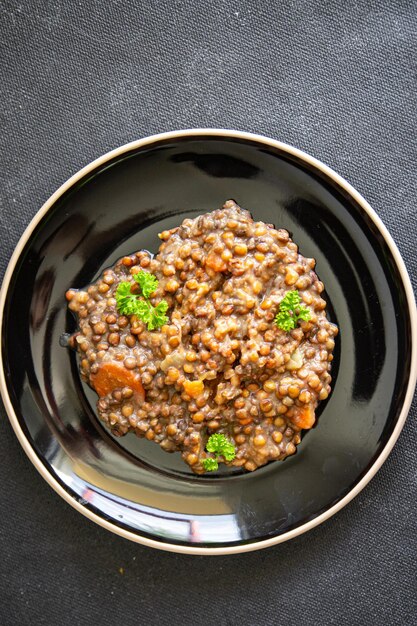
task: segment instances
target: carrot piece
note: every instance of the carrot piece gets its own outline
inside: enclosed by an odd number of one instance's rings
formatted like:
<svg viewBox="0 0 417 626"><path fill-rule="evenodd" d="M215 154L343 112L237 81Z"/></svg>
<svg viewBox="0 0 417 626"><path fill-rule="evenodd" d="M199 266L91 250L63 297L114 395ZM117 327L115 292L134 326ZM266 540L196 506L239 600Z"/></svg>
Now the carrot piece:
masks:
<svg viewBox="0 0 417 626"><path fill-rule="evenodd" d="M90 376L91 382L95 390L100 397L106 396L109 393L118 388L127 387L131 387L143 400L145 397L145 392L139 374L129 370L119 363L112 361L101 363L101 365L97 373Z"/></svg>
<svg viewBox="0 0 417 626"><path fill-rule="evenodd" d="M191 381L185 380L183 384L185 392L191 397L193 398L197 398L198 397L203 393L204 389L204 384L203 382L199 380L195 381Z"/></svg>
<svg viewBox="0 0 417 626"><path fill-rule="evenodd" d="M207 255L206 260L206 266L213 270L217 272L222 272L226 270L227 268L226 264L219 255L214 252L211 252Z"/></svg>
<svg viewBox="0 0 417 626"><path fill-rule="evenodd" d="M315 422L315 415L314 411L311 406L306 406L293 413L295 414L291 417L291 421L298 427L302 429L311 429Z"/></svg>

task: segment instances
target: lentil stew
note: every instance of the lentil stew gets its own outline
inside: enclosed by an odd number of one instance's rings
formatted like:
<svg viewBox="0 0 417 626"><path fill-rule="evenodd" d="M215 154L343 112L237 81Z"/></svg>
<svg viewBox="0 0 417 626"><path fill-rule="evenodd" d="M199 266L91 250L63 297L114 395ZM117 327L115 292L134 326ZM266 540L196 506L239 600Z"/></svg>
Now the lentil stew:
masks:
<svg viewBox="0 0 417 626"><path fill-rule="evenodd" d="M332 354L338 329L326 316L326 303L322 296L324 287L314 271L316 260L302 257L287 231L252 219L251 214L229 199L222 208L193 219L185 219L182 225L160 234L162 242L156 256L143 250L119 260L114 267L106 269L97 281L83 290L70 289L66 294L70 310L76 314L79 330L70 338L70 345L79 352L81 377L98 393L97 413L115 435L121 436L131 431L157 443L167 452L180 451L185 462L198 474L204 474L204 460L211 457L206 448L208 439L213 433L224 434L237 450L233 460L218 459L226 464L252 471L270 461L281 460L295 453L301 431L314 426L316 405L330 394ZM152 331L135 315L122 315L117 308L116 291L121 282L128 281L135 285L133 276L142 270L152 273L160 282L149 300L156 306L163 298L168 304L167 323ZM308 309L309 317L287 333L273 321L285 296L291 290L298 290L302 306Z"/></svg>

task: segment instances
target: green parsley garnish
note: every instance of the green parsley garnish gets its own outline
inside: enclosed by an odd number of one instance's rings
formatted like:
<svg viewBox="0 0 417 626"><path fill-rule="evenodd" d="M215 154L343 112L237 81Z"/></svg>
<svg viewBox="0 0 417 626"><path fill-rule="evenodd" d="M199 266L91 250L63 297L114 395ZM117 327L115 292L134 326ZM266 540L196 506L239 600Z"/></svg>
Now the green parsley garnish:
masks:
<svg viewBox="0 0 417 626"><path fill-rule="evenodd" d="M202 463L205 470L208 471L216 471L218 468L218 461L214 458L210 457L206 457L208 458L203 459Z"/></svg>
<svg viewBox="0 0 417 626"><path fill-rule="evenodd" d="M206 447L207 451L215 455L214 457L208 457L202 460L203 467L207 471L214 471L218 469L218 461L221 456L227 461L232 461L235 457L235 446L222 434L214 434L209 437Z"/></svg>
<svg viewBox="0 0 417 626"><path fill-rule="evenodd" d="M148 330L154 330L165 324L168 320L166 313L168 308L168 304L165 300L161 300L157 306L153 306L149 299L158 287L158 281L155 276L147 272L141 270L132 276L139 285L142 293L142 298L137 294L131 292L132 284L126 281L119 284L116 291L115 296L118 311L123 315L135 315L146 324Z"/></svg>
<svg viewBox="0 0 417 626"><path fill-rule="evenodd" d="M133 275L134 279L141 287L142 293L145 298L149 298L156 290L158 286L158 282L157 278L153 275L142 270L137 273Z"/></svg>
<svg viewBox="0 0 417 626"><path fill-rule="evenodd" d="M296 327L299 320L308 321L311 316L310 311L306 308L300 305L301 299L297 290L293 290L286 293L286 294L279 306L279 311L276 316L274 321L279 328L287 332L288 332Z"/></svg>

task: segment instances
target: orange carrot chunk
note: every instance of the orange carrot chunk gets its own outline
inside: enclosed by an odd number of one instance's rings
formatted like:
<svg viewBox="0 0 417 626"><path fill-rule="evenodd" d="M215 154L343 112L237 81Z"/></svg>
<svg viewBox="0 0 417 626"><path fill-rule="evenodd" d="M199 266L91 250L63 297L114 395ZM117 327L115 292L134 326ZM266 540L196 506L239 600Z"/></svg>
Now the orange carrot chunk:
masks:
<svg viewBox="0 0 417 626"><path fill-rule="evenodd" d="M102 363L97 373L91 375L91 382L98 395L101 397L105 396L118 388L129 387L143 399L145 398L145 392L139 374L127 369L123 365L113 361Z"/></svg>
<svg viewBox="0 0 417 626"><path fill-rule="evenodd" d="M204 384L201 380L193 381L185 380L183 384L185 392L190 396L190 397L195 398L199 397L204 391Z"/></svg>
<svg viewBox="0 0 417 626"><path fill-rule="evenodd" d="M315 416L314 411L311 406L306 406L301 408L291 417L291 421L298 427L302 429L311 429L315 422Z"/></svg>
<svg viewBox="0 0 417 626"><path fill-rule="evenodd" d="M227 265L219 255L213 252L211 252L207 255L206 262L206 266L213 270L217 272L222 272L226 270L227 269Z"/></svg>

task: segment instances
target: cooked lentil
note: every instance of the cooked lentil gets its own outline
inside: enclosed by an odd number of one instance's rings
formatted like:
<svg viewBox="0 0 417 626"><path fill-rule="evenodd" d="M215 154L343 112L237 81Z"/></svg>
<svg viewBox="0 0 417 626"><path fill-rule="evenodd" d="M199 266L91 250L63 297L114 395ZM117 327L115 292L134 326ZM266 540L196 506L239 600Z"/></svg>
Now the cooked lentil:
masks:
<svg viewBox="0 0 417 626"><path fill-rule="evenodd" d="M70 308L77 316L79 329L70 339L71 346L79 351L81 376L99 395L97 406L99 415L115 435L122 436L130 431L157 443L168 452L179 451L195 473L205 473L201 461L208 456L205 448L208 437L214 432L225 434L236 446L236 459L226 464L252 471L272 460L281 460L295 452L301 430L313 427L317 403L330 393L332 351L338 328L326 318L322 283L314 272L315 260L303 257L287 231L253 220L250 213L229 199L222 208L194 219L185 219L181 226L160 233L162 242L156 257L144 250L125 257L106 270L96 282L84 290L70 289L66 294ZM150 299L155 306L161 299L167 300L169 322L157 330L148 331L139 318L119 315L114 296L118 284L144 268L158 278L159 286ZM309 309L311 318L288 333L275 326L274 318L286 291L298 288L303 305Z"/></svg>

